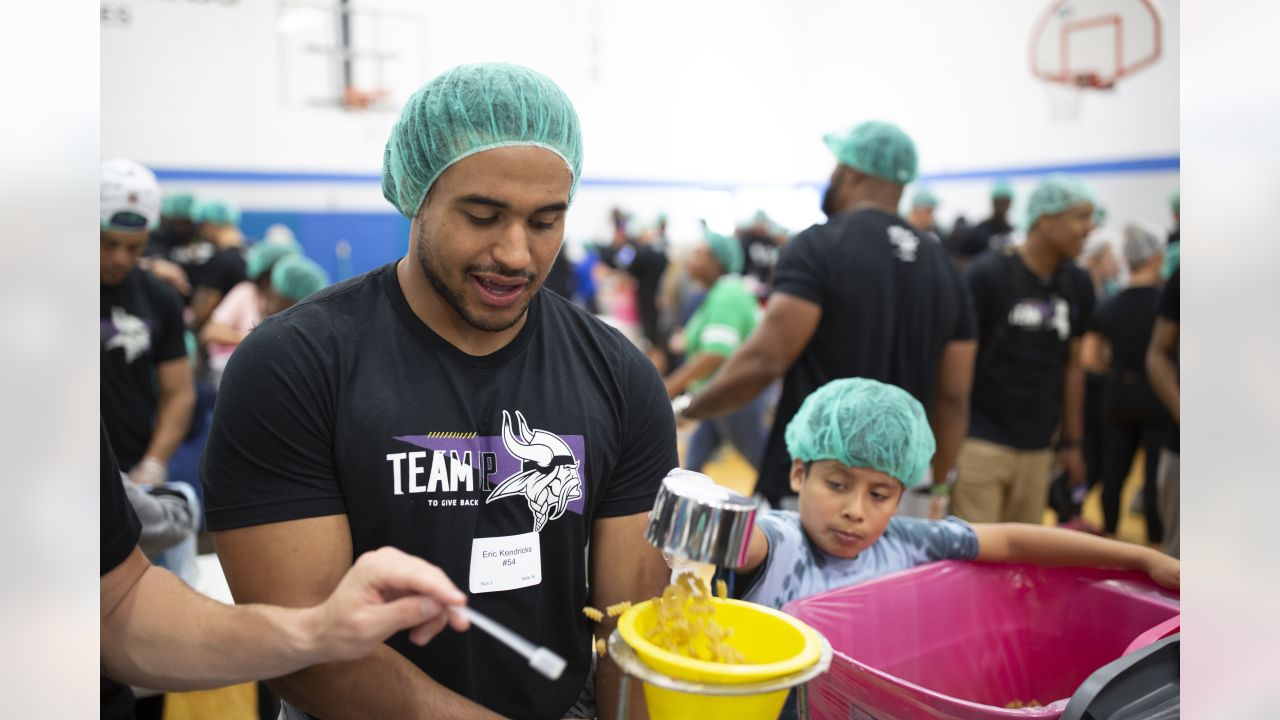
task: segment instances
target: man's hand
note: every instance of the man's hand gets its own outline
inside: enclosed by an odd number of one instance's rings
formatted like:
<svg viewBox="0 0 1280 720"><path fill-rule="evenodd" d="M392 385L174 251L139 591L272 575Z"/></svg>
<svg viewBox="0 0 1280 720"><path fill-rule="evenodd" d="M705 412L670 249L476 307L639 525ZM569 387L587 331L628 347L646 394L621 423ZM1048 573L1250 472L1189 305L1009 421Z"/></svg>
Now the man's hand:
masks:
<svg viewBox="0 0 1280 720"><path fill-rule="evenodd" d="M1155 582L1163 587L1175 590L1180 590L1180 560L1155 550L1151 550L1151 556L1147 563L1145 569L1148 574Z"/></svg>
<svg viewBox="0 0 1280 720"><path fill-rule="evenodd" d="M469 623L463 615L451 612L449 608L466 605L466 597L438 567L390 546L361 555L325 602L307 611L303 641L304 650L318 663L362 658L396 631L412 628L409 638L415 645L424 645L449 624L458 632L468 630Z"/></svg>
<svg viewBox="0 0 1280 720"><path fill-rule="evenodd" d="M154 457L145 457L128 472L128 479L135 484L146 487L163 483L167 481L167 465Z"/></svg>
<svg viewBox="0 0 1280 720"><path fill-rule="evenodd" d="M190 296L192 289L187 275L182 267L171 261L161 258L151 258L147 264L146 269L155 276L171 286L185 297Z"/></svg>
<svg viewBox="0 0 1280 720"><path fill-rule="evenodd" d="M1058 453L1058 460L1067 475L1069 484L1073 487L1084 486L1087 482L1086 466L1082 450L1079 446L1061 448Z"/></svg>

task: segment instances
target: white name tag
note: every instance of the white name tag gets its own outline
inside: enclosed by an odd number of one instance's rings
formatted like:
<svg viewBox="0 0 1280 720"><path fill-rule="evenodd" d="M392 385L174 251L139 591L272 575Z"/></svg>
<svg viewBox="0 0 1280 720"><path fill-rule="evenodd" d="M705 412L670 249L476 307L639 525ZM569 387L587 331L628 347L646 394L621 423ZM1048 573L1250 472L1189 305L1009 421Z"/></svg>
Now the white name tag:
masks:
<svg viewBox="0 0 1280 720"><path fill-rule="evenodd" d="M501 537L474 538L473 542L469 582L471 594L478 593L511 590L540 584L542 578L539 533L531 532L525 534Z"/></svg>

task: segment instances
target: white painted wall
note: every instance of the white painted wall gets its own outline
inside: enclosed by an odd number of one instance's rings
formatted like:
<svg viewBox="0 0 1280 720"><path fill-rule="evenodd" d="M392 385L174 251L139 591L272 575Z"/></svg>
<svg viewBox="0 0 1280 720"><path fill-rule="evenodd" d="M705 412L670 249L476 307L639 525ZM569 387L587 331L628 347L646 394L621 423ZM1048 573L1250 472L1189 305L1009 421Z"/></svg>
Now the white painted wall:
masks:
<svg viewBox="0 0 1280 720"><path fill-rule="evenodd" d="M385 19L355 18L356 41L399 55L382 78L392 100L388 109L356 113L304 103L335 85L331 61L298 49L304 43L333 41L325 12L301 13L273 0L103 0L129 9L130 23L102 27L102 151L105 156L129 156L159 168L376 173L398 102L437 72L462 62L505 60L529 65L555 78L574 100L585 128L587 179L685 182L692 186L642 189L586 186L571 217L571 234L587 235L614 201L639 211L748 216L761 204L792 227L820 220L815 202L833 164L820 135L872 117L896 121L916 139L925 174L1178 154L1178 4L1163 1L1165 57L1109 92L1084 95L1077 123L1051 122L1048 89L1028 72L1028 43L1044 0L787 1L731 0L616 2L573 0L474 3L404 0L353 0L357 10L392 13ZM248 208L384 208L376 186L183 184L232 197ZM1176 172L1094 177L1115 220L1138 215L1165 222L1165 197L1177 184ZM973 220L986 212L986 179L934 182L946 220L963 211ZM731 209L696 190L700 183L729 193ZM365 64L357 81L378 85Z"/></svg>

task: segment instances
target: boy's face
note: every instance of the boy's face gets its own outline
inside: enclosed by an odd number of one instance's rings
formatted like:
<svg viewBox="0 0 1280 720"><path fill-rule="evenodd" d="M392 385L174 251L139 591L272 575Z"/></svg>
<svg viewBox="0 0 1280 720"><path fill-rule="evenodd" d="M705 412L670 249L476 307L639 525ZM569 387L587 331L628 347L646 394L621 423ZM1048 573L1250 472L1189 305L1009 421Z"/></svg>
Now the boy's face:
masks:
<svg viewBox="0 0 1280 720"><path fill-rule="evenodd" d="M812 462L807 472L802 461L794 459L790 479L791 487L799 496L799 512L806 534L824 553L843 558L854 558L878 539L896 512L903 490L902 483L885 473L866 468L850 468L832 459Z"/></svg>

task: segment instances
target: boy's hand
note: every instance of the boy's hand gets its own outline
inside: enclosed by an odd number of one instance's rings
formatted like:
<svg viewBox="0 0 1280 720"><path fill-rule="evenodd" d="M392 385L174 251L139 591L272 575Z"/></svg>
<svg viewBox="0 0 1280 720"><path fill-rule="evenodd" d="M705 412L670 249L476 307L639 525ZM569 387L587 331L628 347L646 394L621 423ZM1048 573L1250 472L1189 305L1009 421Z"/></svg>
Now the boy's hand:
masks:
<svg viewBox="0 0 1280 720"><path fill-rule="evenodd" d="M1163 587L1175 590L1180 590L1180 560L1155 550L1151 550L1151 555L1146 565L1146 571L1155 582Z"/></svg>
<svg viewBox="0 0 1280 720"><path fill-rule="evenodd" d="M1086 467L1083 452L1079 446L1061 448L1058 453L1058 461L1066 473L1070 486L1074 487L1086 485L1087 481Z"/></svg>

